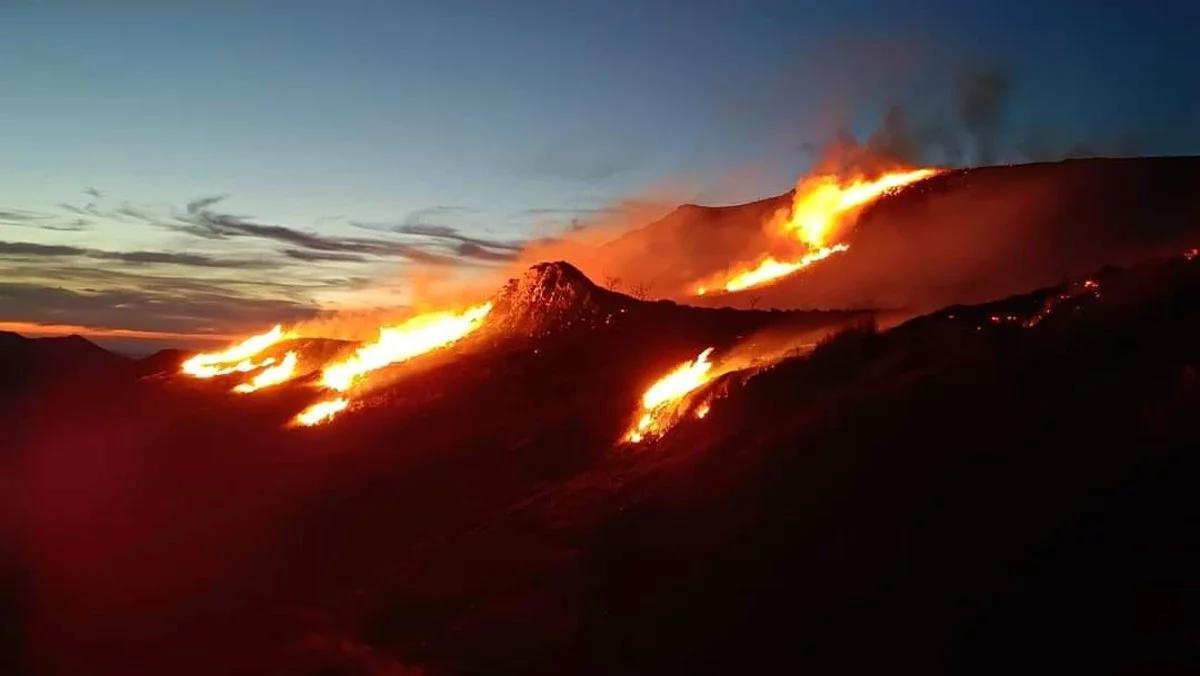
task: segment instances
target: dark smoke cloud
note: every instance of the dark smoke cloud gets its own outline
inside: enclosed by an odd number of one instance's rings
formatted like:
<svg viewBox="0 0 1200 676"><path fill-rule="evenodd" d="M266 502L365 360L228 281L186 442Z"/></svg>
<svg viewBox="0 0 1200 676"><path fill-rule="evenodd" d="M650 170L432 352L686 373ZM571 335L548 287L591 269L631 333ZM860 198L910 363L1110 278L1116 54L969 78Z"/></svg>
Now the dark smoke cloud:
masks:
<svg viewBox="0 0 1200 676"><path fill-rule="evenodd" d="M953 94L950 100L936 105L926 101L920 110L895 103L887 107L876 130L863 145L871 152L912 164L950 166L977 166L1006 163L1036 162L1098 156L1117 157L1145 154L1149 133L1130 128L1117 128L1104 135L1080 138L1078 130L1053 128L1033 121L1013 119L1010 109L1012 96L1019 90L1019 77L1003 68L992 67L962 71L947 90ZM828 144L808 143L814 155L828 154Z"/></svg>
<svg viewBox="0 0 1200 676"><path fill-rule="evenodd" d="M0 301L6 318L46 323L68 323L89 326L130 328L140 330L184 332L203 331L216 327L238 327L230 318L240 318L256 325L266 321L296 320L313 315L314 309L307 304L283 299L268 299L230 295L225 292L211 294L195 292L182 296L167 290L150 288L99 290L85 293L33 284L0 283Z"/></svg>
<svg viewBox="0 0 1200 676"><path fill-rule="evenodd" d="M992 164L996 158L996 149L999 142L998 136L1003 124L1006 104L1011 91L1011 83L1008 75L997 68L961 74L958 84L958 109L960 121L974 141L975 156L979 164Z"/></svg>

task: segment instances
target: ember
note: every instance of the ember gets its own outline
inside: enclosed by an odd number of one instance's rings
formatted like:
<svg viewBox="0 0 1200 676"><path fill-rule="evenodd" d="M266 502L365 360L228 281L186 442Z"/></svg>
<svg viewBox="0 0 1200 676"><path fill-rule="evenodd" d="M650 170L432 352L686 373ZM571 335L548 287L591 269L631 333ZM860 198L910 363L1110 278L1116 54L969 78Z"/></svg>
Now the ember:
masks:
<svg viewBox="0 0 1200 676"><path fill-rule="evenodd" d="M1077 300L1089 294L1096 299L1100 299L1100 283L1094 280L1088 279L1078 285L1080 289L1073 293L1068 290L1049 297L1038 311L1022 324L1025 328L1032 328L1042 322L1065 302Z"/></svg>

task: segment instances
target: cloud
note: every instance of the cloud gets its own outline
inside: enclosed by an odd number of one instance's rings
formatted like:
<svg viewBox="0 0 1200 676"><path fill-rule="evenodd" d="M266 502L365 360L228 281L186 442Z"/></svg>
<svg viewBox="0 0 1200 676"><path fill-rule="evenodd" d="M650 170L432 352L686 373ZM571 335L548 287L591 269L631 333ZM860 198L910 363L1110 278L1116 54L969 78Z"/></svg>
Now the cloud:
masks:
<svg viewBox="0 0 1200 676"><path fill-rule="evenodd" d="M95 188L89 186L84 189L83 192L97 199L101 199L104 197L103 193Z"/></svg>
<svg viewBox="0 0 1200 676"><path fill-rule="evenodd" d="M191 214L199 213L201 211L226 199L226 195L219 195L197 198L187 203L186 207L186 211Z"/></svg>
<svg viewBox="0 0 1200 676"><path fill-rule="evenodd" d="M294 249L284 249L283 254L293 259L309 262L361 262L367 259L359 255L343 253L327 252L318 252Z"/></svg>
<svg viewBox="0 0 1200 676"><path fill-rule="evenodd" d="M455 247L455 251L460 257L477 259L482 261L497 262L506 262L516 260L519 255L519 250L494 251L470 242L463 242Z"/></svg>
<svg viewBox="0 0 1200 676"><path fill-rule="evenodd" d="M318 299L337 297L369 287L373 280L349 272L356 266L391 260L408 261L423 270L483 267L499 269L514 259L526 243L481 236L436 221L477 212L469 207L442 205L413 211L390 224L327 223L324 230L295 228L225 211L221 195L198 197L175 207L103 201L101 192L87 192L95 201L84 204L64 202L48 213L12 208L0 208L0 225L79 232L119 221L127 228L148 228L209 240L202 253L191 250L112 250L77 239L70 242L0 241L0 307L3 320L175 332L244 332L268 323L297 321L319 310ZM360 237L346 226L360 226L383 234Z"/></svg>
<svg viewBox="0 0 1200 676"><path fill-rule="evenodd" d="M197 254L148 251L110 251L63 245L50 245L26 242L12 242L0 241L0 257L84 257L99 260L117 261L130 264L160 264L201 267L247 269L256 268L276 267L271 261L238 259L219 259Z"/></svg>
<svg viewBox="0 0 1200 676"><path fill-rule="evenodd" d="M245 329L249 318L253 326L278 321L297 321L312 315L316 311L311 305L290 300L231 296L227 294L190 293L185 296L157 289L119 289L85 292L36 284L16 283L0 283L0 304L4 309L4 318L43 323L69 323L88 326L127 328L141 330L187 332L207 331L215 329Z"/></svg>
<svg viewBox="0 0 1200 676"><path fill-rule="evenodd" d="M72 221L60 222L38 225L41 229L53 231L76 232L90 230L93 228L90 220L79 218Z"/></svg>
<svg viewBox="0 0 1200 676"><path fill-rule="evenodd" d="M42 221L53 218L53 216L48 214L17 209L0 209L0 222L18 225L31 225L35 222Z"/></svg>
<svg viewBox="0 0 1200 676"><path fill-rule="evenodd" d="M249 218L215 211L209 208L223 199L218 196L194 200L186 205L186 215L175 217L174 222L160 223L167 228L204 238L217 240L241 237L257 238L289 245L283 251L284 255L297 260L358 262L365 261L367 257L383 257L402 258L423 264L454 265L460 262L453 257L425 250L421 247L401 242L370 238L320 235L281 225L260 223ZM312 252L320 252L324 256L317 256Z"/></svg>

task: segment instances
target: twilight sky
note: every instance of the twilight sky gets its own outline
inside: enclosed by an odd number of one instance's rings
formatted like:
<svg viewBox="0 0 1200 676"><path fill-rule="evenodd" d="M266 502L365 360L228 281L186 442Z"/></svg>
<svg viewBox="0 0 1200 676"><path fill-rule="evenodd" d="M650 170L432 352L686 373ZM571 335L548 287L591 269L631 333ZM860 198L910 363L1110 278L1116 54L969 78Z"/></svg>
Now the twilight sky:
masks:
<svg viewBox="0 0 1200 676"><path fill-rule="evenodd" d="M925 161L958 164L1056 159L1077 154L1200 154L1200 9L1195 2L614 2L292 1L8 0L0 4L0 149L0 326L33 332L30 322L140 331L165 339L240 332L325 309L403 304L406 297L405 271L418 262L468 272L512 258L525 238L550 235L624 198L665 190L691 201L722 203L782 193L813 158L813 149L844 129L865 140L890 110L899 110L918 142L908 150ZM972 91L983 98L983 111L963 102Z"/></svg>

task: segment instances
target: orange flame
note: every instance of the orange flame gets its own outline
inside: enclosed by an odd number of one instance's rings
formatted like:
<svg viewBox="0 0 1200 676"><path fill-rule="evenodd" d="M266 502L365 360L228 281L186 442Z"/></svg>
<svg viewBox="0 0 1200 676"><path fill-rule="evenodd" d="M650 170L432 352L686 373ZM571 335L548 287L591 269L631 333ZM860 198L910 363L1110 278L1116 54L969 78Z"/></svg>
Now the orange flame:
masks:
<svg viewBox="0 0 1200 676"><path fill-rule="evenodd" d="M293 351L288 351L281 362L262 371L249 381L236 386L233 391L239 393L249 393L290 380L295 374L297 362L297 354Z"/></svg>
<svg viewBox="0 0 1200 676"><path fill-rule="evenodd" d="M344 398L336 398L315 403L296 415L293 420L295 424L307 427L318 425L330 421L339 413L348 407L349 401Z"/></svg>
<svg viewBox="0 0 1200 676"><path fill-rule="evenodd" d="M792 242L798 242L807 248L802 257L785 260L768 255L753 265L744 267L728 274L719 274L697 285L694 293L704 296L712 286L731 293L773 282L849 248L847 243L829 243L839 237L863 207L882 196L939 173L938 169L924 168L891 172L874 179L858 177L847 180L835 175L823 174L805 179L797 186L791 207L775 214L768 227Z"/></svg>
<svg viewBox="0 0 1200 676"><path fill-rule="evenodd" d="M327 388L343 392L347 390L365 374L392 364L408 360L436 349L447 347L479 328L492 308L491 302L469 308L461 313L437 312L419 315L395 326L381 328L376 342L359 348L350 358L326 367L322 373L321 384Z"/></svg>
<svg viewBox="0 0 1200 676"><path fill-rule="evenodd" d="M273 357L257 362L252 359L264 350L288 337L281 325L277 325L268 332L251 337L221 352L199 353L181 364L181 372L199 378L210 378L236 372L248 372L274 363Z"/></svg>
<svg viewBox="0 0 1200 676"><path fill-rule="evenodd" d="M649 437L661 437L679 418L680 405L686 395L709 382L714 377L710 372L713 365L708 359L714 348L710 347L701 352L695 360L685 362L661 378L647 389L642 398L642 414L624 438L631 443L638 443Z"/></svg>

